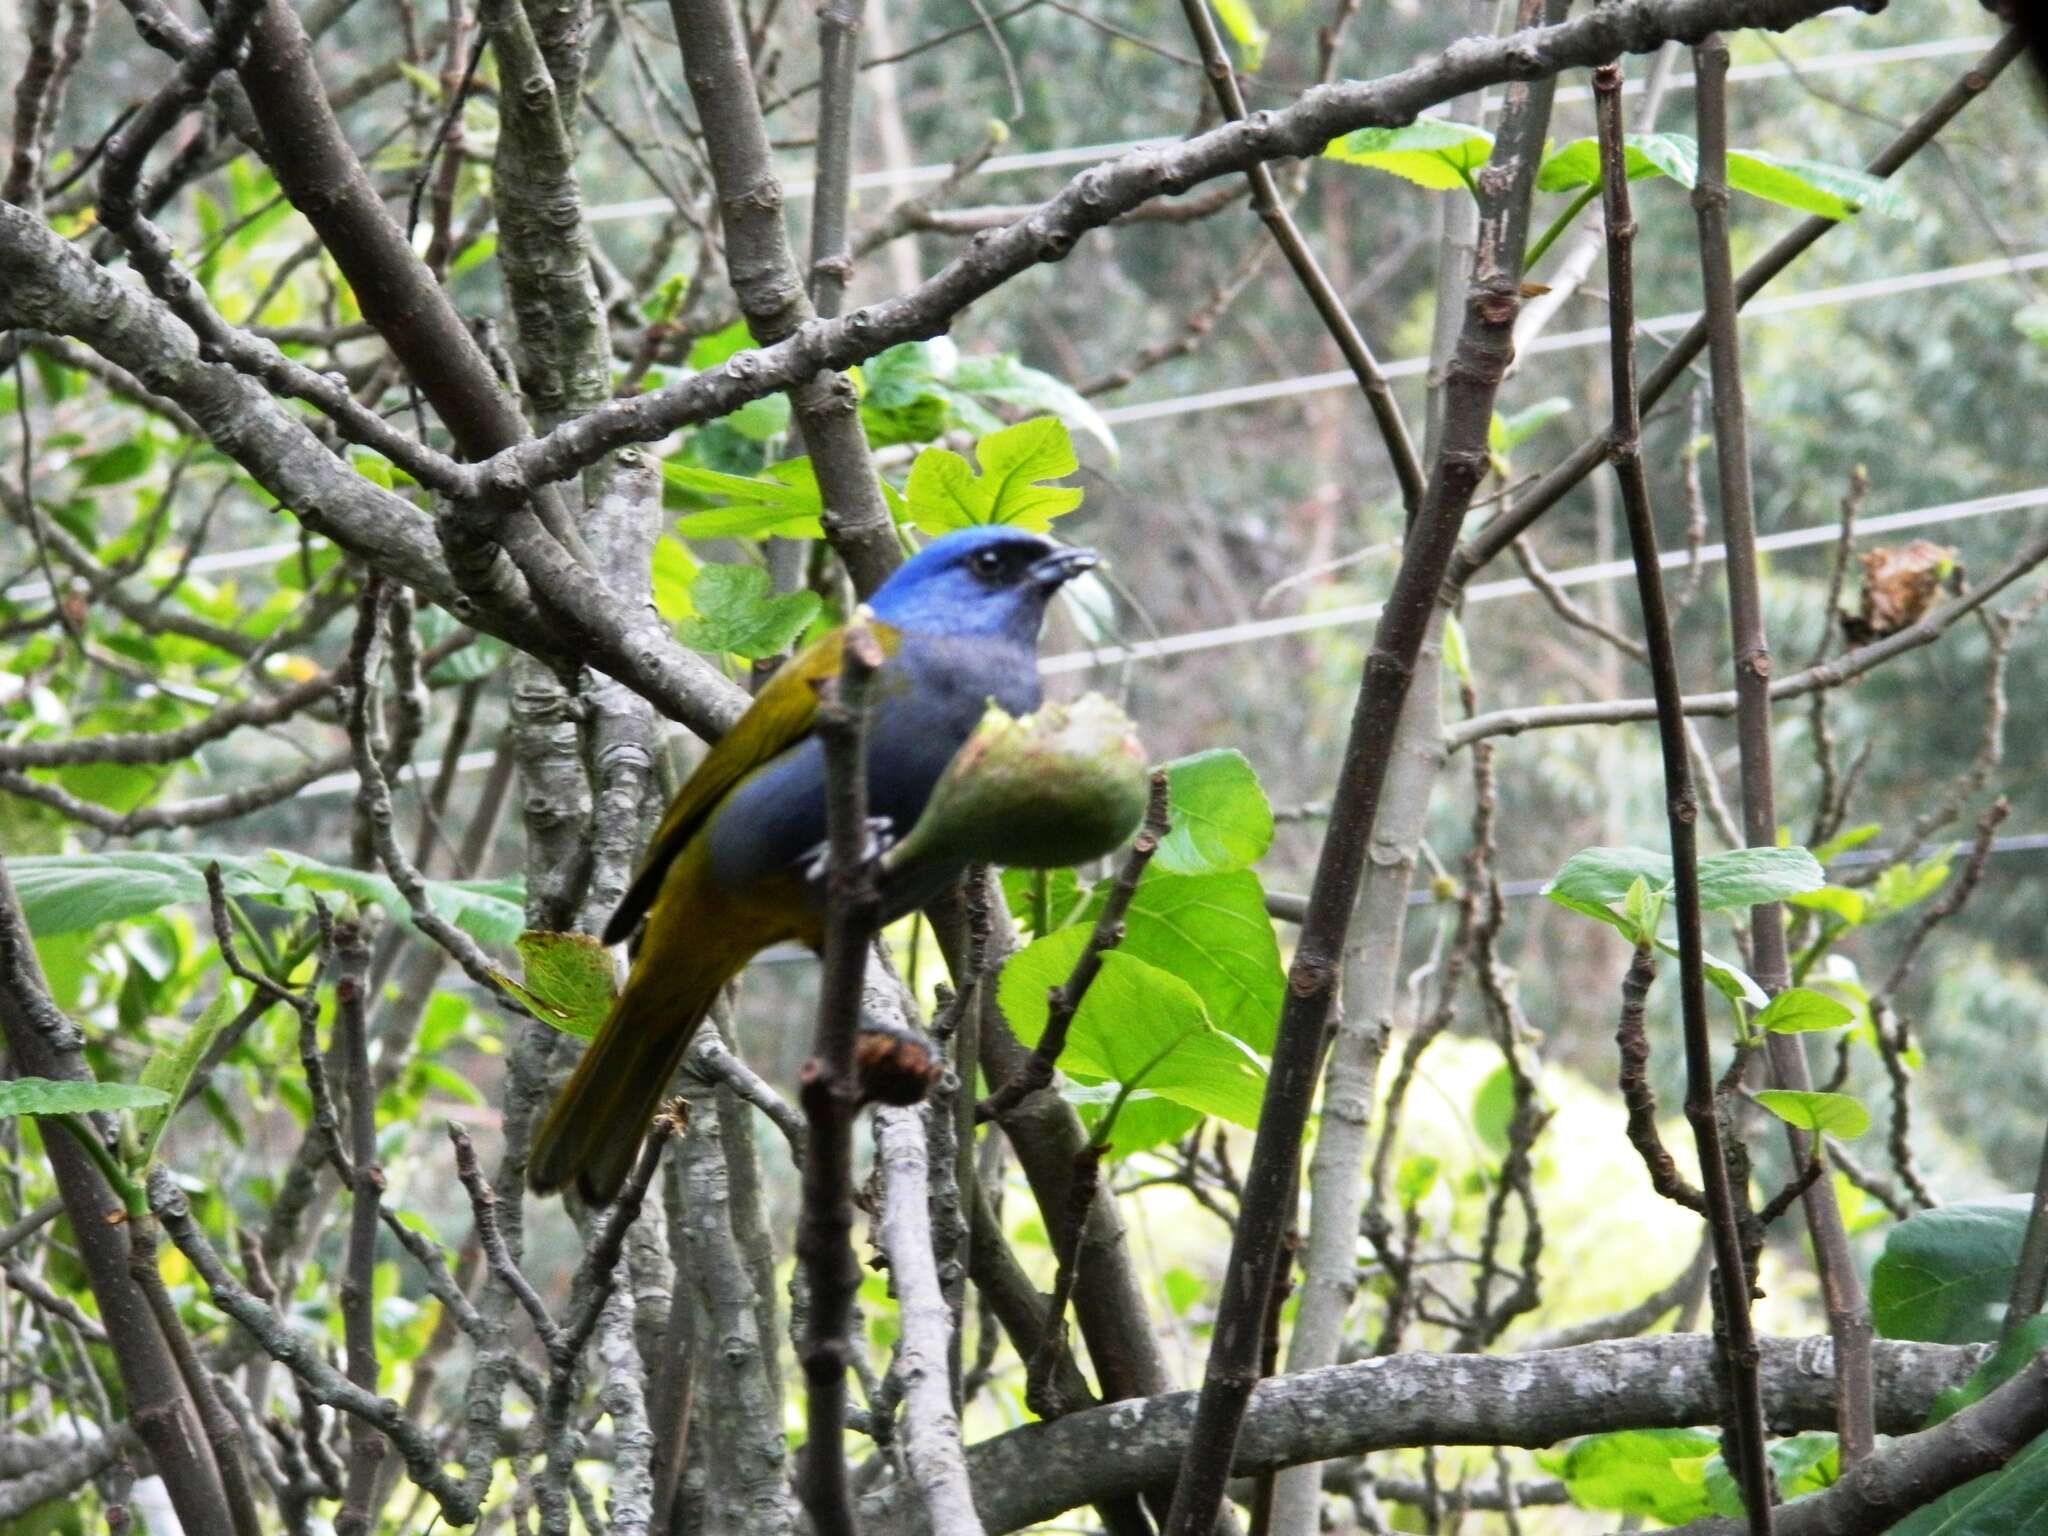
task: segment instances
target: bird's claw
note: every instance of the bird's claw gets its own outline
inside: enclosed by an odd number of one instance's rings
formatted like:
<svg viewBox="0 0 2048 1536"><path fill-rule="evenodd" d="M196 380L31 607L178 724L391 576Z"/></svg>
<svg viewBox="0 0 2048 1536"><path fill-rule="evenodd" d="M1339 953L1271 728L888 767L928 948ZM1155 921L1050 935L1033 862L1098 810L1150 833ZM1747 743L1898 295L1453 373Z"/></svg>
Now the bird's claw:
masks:
<svg viewBox="0 0 2048 1536"><path fill-rule="evenodd" d="M865 821L861 863L869 864L877 863L896 841L893 835L893 818L886 816L870 816ZM831 863L831 847L828 839L813 849L805 864L805 879L814 883L825 879Z"/></svg>

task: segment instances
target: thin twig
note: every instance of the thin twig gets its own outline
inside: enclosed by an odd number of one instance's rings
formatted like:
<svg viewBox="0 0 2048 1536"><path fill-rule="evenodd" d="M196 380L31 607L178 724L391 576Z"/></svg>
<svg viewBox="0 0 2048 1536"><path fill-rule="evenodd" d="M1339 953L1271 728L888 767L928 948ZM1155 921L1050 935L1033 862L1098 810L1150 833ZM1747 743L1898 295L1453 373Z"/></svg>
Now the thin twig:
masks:
<svg viewBox="0 0 2048 1536"><path fill-rule="evenodd" d="M1744 840L1751 847L1774 847L1777 837L1770 679L1772 664L1761 593L1734 276L1728 229L1727 45L1717 33L1694 49L1700 166L1692 198L1697 215L1712 384L1713 433L1723 536L1727 552L1726 581L1735 672ZM1807 1169L1794 1186L1804 1191L1804 1210L1835 1347L1834 1366L1842 1403L1838 1428L1844 1467L1870 1454L1874 1441L1870 1347L1874 1332L1832 1183L1818 1177L1822 1154L1818 1140L1787 1124L1786 1133L1795 1166ZM1760 986L1773 997L1791 984L1783 906L1775 901L1750 908L1751 969ZM1771 1033L1766 1046L1772 1074L1781 1089L1809 1092L1813 1084L1801 1035Z"/></svg>
<svg viewBox="0 0 2048 1536"><path fill-rule="evenodd" d="M883 656L864 611L845 632L843 665L837 681L821 688L816 728L825 750L829 847L823 977L814 1052L803 1069L801 1099L807 1123L797 1255L809 1288L809 1313L801 1360L808 1388L806 1441L799 1478L799 1492L819 1536L855 1536L842 1442L846 1411L846 1374L855 1343L849 1336L850 1316L861 1273L852 1245L852 1128L857 1092L855 1052L868 950L879 923L880 901L868 840L864 747L869 687Z"/></svg>
<svg viewBox="0 0 2048 1536"><path fill-rule="evenodd" d="M1632 248L1636 229L1630 205L1620 113L1621 70L1605 64L1594 72L1607 234L1614 411L1610 448L1624 504L1656 694L1673 868L1687 1080L1686 1111L1698 1150L1707 1220L1715 1240L1723 1358L1731 1398L1728 1415L1744 1504L1752 1536L1771 1536L1773 1495L1743 1241L1714 1094L1712 1038L1706 1009L1696 831L1697 808L1683 726L1682 697L1640 444L1640 408L1634 356L1635 335Z"/></svg>
<svg viewBox="0 0 2048 1536"><path fill-rule="evenodd" d="M1102 964L1102 957L1122 943L1124 920L1139 883L1168 826L1168 781L1164 768L1152 772L1146 815L1140 830L1123 861L1087 941L1065 983L1049 992L1046 1024L1037 1044L1021 1068L976 1107L976 1121L996 1120L1030 1094L1050 1086L1070 1028Z"/></svg>
<svg viewBox="0 0 2048 1536"><path fill-rule="evenodd" d="M1324 272L1279 194L1271 167L1261 162L1247 169L1253 205L1294 272L1363 393L1381 437L1410 520L1419 515L1426 495L1425 475L1403 415L1380 366L1344 302ZM1206 0L1182 0L1183 12L1199 48L1217 103L1227 119L1239 123L1248 117L1247 103Z"/></svg>

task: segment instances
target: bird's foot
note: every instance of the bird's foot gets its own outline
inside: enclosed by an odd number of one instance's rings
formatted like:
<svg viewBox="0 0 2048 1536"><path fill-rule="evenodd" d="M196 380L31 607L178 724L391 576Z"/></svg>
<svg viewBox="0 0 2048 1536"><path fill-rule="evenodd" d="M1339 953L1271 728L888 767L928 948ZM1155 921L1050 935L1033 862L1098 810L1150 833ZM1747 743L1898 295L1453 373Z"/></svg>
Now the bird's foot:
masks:
<svg viewBox="0 0 2048 1536"><path fill-rule="evenodd" d="M868 864L877 863L896 841L893 835L893 818L886 816L870 816L865 821L861 862ZM817 883L825 878L831 864L831 849L829 840L818 845L807 858L804 870L806 881Z"/></svg>

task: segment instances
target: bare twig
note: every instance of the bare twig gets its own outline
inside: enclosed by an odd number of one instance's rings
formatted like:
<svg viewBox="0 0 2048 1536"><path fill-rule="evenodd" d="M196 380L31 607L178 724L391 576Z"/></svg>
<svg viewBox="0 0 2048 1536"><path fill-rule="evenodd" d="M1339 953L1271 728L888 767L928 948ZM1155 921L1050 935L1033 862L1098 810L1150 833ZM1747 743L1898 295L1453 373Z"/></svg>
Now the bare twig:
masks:
<svg viewBox="0 0 2048 1536"><path fill-rule="evenodd" d="M1735 669L1744 838L1751 847L1774 847L1777 837L1770 680L1772 666L1761 595L1735 290L1728 226L1726 44L1717 33L1694 49L1700 168L1692 199L1697 213L1713 393L1713 424ZM1788 1124L1786 1132L1795 1166L1811 1169L1799 1182L1835 1347L1834 1367L1841 1393L1840 1444L1844 1467L1870 1454L1873 1443L1870 1355L1873 1326L1831 1182L1818 1177L1821 1149L1817 1139ZM1751 970L1764 990L1774 996L1791 984L1782 904L1774 902L1752 907L1750 917ZM1766 1046L1773 1077L1784 1090L1809 1091L1813 1084L1801 1036L1771 1033Z"/></svg>
<svg viewBox="0 0 2048 1536"><path fill-rule="evenodd" d="M880 901L867 841L867 794L863 753L870 682L883 657L864 616L858 616L845 634L842 673L818 706L817 731L826 748L829 844L824 965L816 1042L803 1071L801 1098L807 1121L798 1257L808 1282L810 1311L801 1358L808 1389L808 1433L798 1485L819 1536L853 1536L854 1525L842 1443L846 1401L845 1378L854 1344L847 1331L860 1271L849 1237L852 1225L852 1127L857 1095L855 1051L867 954L879 921Z"/></svg>
<svg viewBox="0 0 2048 1536"><path fill-rule="evenodd" d="M1425 475L1404 417L1380 367L1342 299L1322 269L1282 199L1270 167L1262 162L1247 169L1253 205L1304 289L1362 391L1386 449L1409 518L1419 515L1426 494ZM1248 116L1246 101L1206 0L1182 0L1183 12L1199 48L1217 103L1228 120L1241 123Z"/></svg>
<svg viewBox="0 0 2048 1536"><path fill-rule="evenodd" d="M1225 1278L1195 1426L1187 1441L1166 1536L1208 1536L1224 1498L1236 1437L1264 1355L1262 1335L1283 1232L1293 1223L1302 1137L1321 1064L1324 1033L1405 696L1466 511L1489 466L1485 442L1497 391L1510 357L1530 199L1549 114L1550 88L1542 83L1510 87L1492 162L1481 177L1481 241L1453 369L1437 460L1365 666L1325 840L1290 975L1241 1210ZM1546 17L1542 0L1524 0L1516 19L1527 26Z"/></svg>
<svg viewBox="0 0 2048 1536"><path fill-rule="evenodd" d="M904 1450L923 1499L932 1530L952 1536L980 1536L982 1528L974 1509L950 1379L952 1320L934 1260L932 1227L928 1207L928 1163L921 1109L880 1108L875 1115L877 1156L884 1180L878 1232L899 1306L901 1333L894 1370L905 1386Z"/></svg>
<svg viewBox="0 0 2048 1536"><path fill-rule="evenodd" d="M1633 241L1636 229L1630 206L1620 114L1620 68L1604 64L1594 74L1602 169L1602 197L1607 229L1614 415L1610 446L1627 518L1658 710L1673 870L1687 1077L1686 1111L1698 1147L1706 1217L1714 1237L1725 1367L1731 1396L1727 1415L1749 1527L1755 1536L1770 1536L1773 1498L1743 1242L1714 1095L1712 1040L1706 1009L1695 825L1697 812L1683 725L1681 691L1640 447L1640 408L1634 357Z"/></svg>

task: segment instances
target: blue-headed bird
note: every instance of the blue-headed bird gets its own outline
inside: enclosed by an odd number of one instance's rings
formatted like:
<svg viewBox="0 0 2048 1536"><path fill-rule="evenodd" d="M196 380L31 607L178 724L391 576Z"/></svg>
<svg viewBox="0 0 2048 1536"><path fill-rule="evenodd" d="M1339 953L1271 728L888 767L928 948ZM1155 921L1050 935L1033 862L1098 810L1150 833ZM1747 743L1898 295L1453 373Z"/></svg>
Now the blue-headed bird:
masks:
<svg viewBox="0 0 2048 1536"><path fill-rule="evenodd" d="M684 1051L722 988L763 948L786 941L822 944L822 882L814 873L827 836L824 755L813 730L819 680L839 675L844 631L835 629L812 642L773 675L744 715L705 757L666 811L641 868L604 932L607 943L622 943L645 917L646 926L622 994L534 1138L528 1180L541 1193L575 1182L585 1199L606 1203L618 1192ZM873 682L865 758L869 812L879 828L901 838L914 826L942 772L993 702L1016 716L1040 703L1037 643L1048 600L1063 584L1099 562L1095 553L999 524L965 529L936 538L894 573L869 601L884 661ZM957 864L913 865L890 872L883 889L885 916L899 916L941 895L962 872Z"/></svg>

